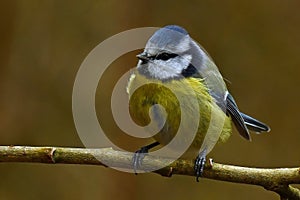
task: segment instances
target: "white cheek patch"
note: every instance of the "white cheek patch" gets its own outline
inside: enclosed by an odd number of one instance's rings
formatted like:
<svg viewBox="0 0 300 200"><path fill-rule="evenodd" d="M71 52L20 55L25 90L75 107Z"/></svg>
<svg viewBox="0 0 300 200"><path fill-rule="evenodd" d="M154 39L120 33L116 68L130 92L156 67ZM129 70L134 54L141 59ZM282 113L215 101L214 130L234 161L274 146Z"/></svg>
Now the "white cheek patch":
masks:
<svg viewBox="0 0 300 200"><path fill-rule="evenodd" d="M176 57L176 58L172 60L176 60L172 62L172 67L178 69L179 73L183 72L181 71L187 68L191 62L192 58L192 56L187 54L185 55Z"/></svg>
<svg viewBox="0 0 300 200"><path fill-rule="evenodd" d="M166 79L170 77L171 72L166 66L165 68L165 63L163 63L160 61L155 61L151 63L149 63L148 67L148 71L151 77L153 77L153 78L161 80Z"/></svg>
<svg viewBox="0 0 300 200"><path fill-rule="evenodd" d="M182 70L186 69L189 65L192 59L192 56L190 55L185 55L181 56L178 56L174 58L170 59L166 61L160 60L154 60L153 62L149 62L148 69L149 74L153 77L161 80L173 78L180 77L181 75Z"/></svg>

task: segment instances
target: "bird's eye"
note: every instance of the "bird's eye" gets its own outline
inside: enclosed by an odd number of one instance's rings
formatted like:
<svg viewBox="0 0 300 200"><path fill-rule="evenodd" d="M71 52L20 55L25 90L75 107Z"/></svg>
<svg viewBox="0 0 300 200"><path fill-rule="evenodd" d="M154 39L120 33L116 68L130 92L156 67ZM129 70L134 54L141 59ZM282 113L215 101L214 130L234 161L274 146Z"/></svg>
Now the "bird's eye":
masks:
<svg viewBox="0 0 300 200"><path fill-rule="evenodd" d="M175 57L177 56L177 54L171 53L160 53L162 54L158 54L156 57L156 59L163 60L165 61Z"/></svg>

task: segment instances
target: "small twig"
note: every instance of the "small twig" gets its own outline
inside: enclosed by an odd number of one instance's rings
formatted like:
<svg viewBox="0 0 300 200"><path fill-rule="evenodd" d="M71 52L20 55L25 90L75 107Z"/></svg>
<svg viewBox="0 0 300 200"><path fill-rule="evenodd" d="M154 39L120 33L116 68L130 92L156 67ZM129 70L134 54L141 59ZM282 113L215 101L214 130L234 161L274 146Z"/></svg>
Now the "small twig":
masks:
<svg viewBox="0 0 300 200"><path fill-rule="evenodd" d="M114 167L128 169L132 169L132 153L116 151L111 148L94 149L76 148L48 147L37 147L15 146L0 146L0 162L30 162L56 164L75 164L98 165ZM278 193L282 199L300 199L300 190L290 185L291 184L300 184L300 167L290 168L277 168L273 169L244 167L215 163L211 164L207 163L203 175L206 178L224 181L262 186L266 189ZM165 176L171 177L171 175L176 174L194 176L194 163L190 160L183 160L179 159L168 166L153 172ZM147 170L155 168L171 161L167 158L161 158L150 156L146 156L143 161L143 168ZM100 159L103 163L99 161Z"/></svg>

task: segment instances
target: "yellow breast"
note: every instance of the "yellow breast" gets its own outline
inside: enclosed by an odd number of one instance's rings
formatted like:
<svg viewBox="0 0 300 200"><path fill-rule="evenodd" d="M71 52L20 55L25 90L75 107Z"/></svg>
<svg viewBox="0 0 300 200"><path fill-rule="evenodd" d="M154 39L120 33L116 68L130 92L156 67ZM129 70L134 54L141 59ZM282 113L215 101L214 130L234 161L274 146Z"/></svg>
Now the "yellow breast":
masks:
<svg viewBox="0 0 300 200"><path fill-rule="evenodd" d="M218 136L214 136L211 133L211 137L216 137L221 136L218 138L212 138L212 140L216 139L220 141L225 141L230 136L231 130L231 120L215 103L209 93L202 80L197 78L188 78L168 81L164 82L157 80L149 79L142 75L141 75L135 70L130 79L127 87L127 91L130 97L129 110L132 118L138 125L145 126L150 123L151 117L159 127L165 121L162 119L166 119L162 129L154 137L155 140L164 145L168 144L175 136L180 125L184 132L189 132L196 121L197 123L196 135L190 149L191 156L197 155L211 122L211 113L213 112L225 119L223 128ZM196 119L194 114L197 107L199 114L199 119ZM161 105L164 109L160 107L152 107L157 104ZM220 120L214 120L213 123L219 123ZM184 116L184 124L181 124L182 120ZM179 140L184 141L184 136ZM194 94L190 93L194 90ZM180 110L184 108L184 112Z"/></svg>

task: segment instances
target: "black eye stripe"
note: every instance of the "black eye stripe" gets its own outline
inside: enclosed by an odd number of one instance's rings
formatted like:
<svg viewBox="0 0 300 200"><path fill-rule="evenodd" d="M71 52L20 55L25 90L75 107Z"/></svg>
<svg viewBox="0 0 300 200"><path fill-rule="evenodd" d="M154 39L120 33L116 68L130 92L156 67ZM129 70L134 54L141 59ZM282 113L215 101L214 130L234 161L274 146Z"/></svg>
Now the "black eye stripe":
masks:
<svg viewBox="0 0 300 200"><path fill-rule="evenodd" d="M154 59L160 60L164 60L165 61L170 59L173 58L177 57L178 55L174 53L169 53L163 52L165 53L161 53L155 56L154 55Z"/></svg>

